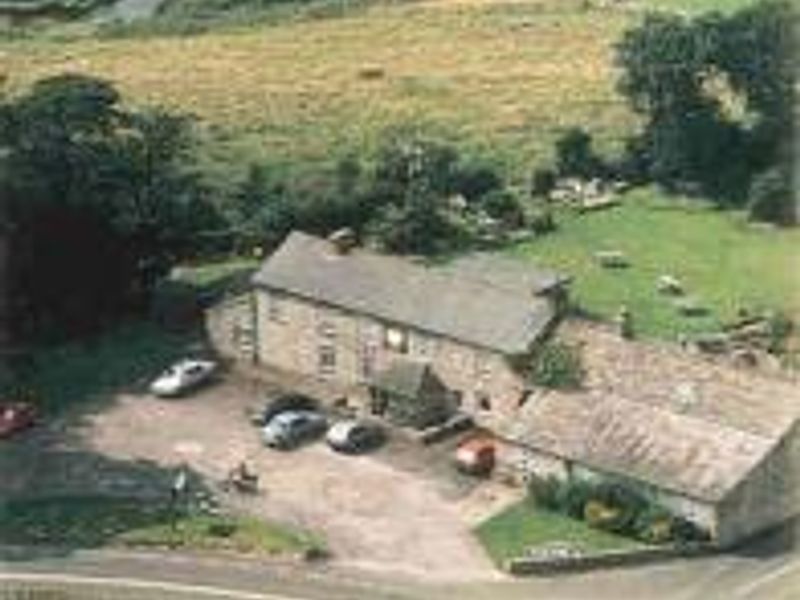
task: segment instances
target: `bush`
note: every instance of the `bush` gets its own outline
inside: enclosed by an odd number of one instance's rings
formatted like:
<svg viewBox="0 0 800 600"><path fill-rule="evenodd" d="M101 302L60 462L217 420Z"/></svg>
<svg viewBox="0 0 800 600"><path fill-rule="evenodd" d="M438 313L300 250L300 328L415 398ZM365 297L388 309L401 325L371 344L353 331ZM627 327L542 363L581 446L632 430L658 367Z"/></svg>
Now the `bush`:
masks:
<svg viewBox="0 0 800 600"><path fill-rule="evenodd" d="M538 235L543 235L551 232L556 229L556 223L551 210L546 207L538 207L530 210L528 217L528 225L529 229Z"/></svg>
<svg viewBox="0 0 800 600"><path fill-rule="evenodd" d="M563 177L577 177L585 179L601 176L604 170L602 160L593 152L591 135L578 128L571 128L556 141L556 169L558 174Z"/></svg>
<svg viewBox="0 0 800 600"><path fill-rule="evenodd" d="M649 499L631 485L618 481L606 481L594 483L578 479L561 480L554 477L532 480L528 492L539 507L567 515L575 519L582 520L592 527L652 544L705 542L710 540L710 534L684 517L673 515L668 509Z"/></svg>
<svg viewBox="0 0 800 600"><path fill-rule="evenodd" d="M576 479L569 479L563 483L558 491L557 498L557 503L560 511L576 519L582 519L584 515L584 511L587 504L593 497L593 489L592 485L584 481Z"/></svg>
<svg viewBox="0 0 800 600"><path fill-rule="evenodd" d="M480 204L482 209L491 217L501 222L508 227L519 227L523 224L524 218L524 214L519 200L512 192L506 189L495 189L485 195L481 200Z"/></svg>
<svg viewBox="0 0 800 600"><path fill-rule="evenodd" d="M754 220L765 221L781 225L788 225L796 222L797 218L795 203L795 191L792 184L792 176L786 169L774 167L755 177L749 193L748 207L749 217Z"/></svg>
<svg viewBox="0 0 800 600"><path fill-rule="evenodd" d="M545 197L554 189L557 179L557 175L552 169L546 168L539 168L534 171L531 181L531 192L534 196Z"/></svg>
<svg viewBox="0 0 800 600"><path fill-rule="evenodd" d="M618 520L620 512L619 508L607 505L598 500L589 500L584 507L583 516L583 520L589 525L598 529L613 531L616 529L614 525Z"/></svg>
<svg viewBox="0 0 800 600"><path fill-rule="evenodd" d="M607 515L607 519L601 524L601 528L620 534L631 536L636 536L636 525L638 517L647 508L648 503L641 494L629 486L619 482L603 482L595 488L593 496L604 505L615 510L614 515Z"/></svg>
<svg viewBox="0 0 800 600"><path fill-rule="evenodd" d="M658 544L666 543L672 540L673 532L673 517L667 510L660 506L654 505L649 505L637 515L635 526L635 534L637 538L647 543Z"/></svg>
<svg viewBox="0 0 800 600"><path fill-rule="evenodd" d="M581 387L585 374L582 358L577 348L571 345L561 342L552 342L541 347L535 358L531 378L535 384L544 387L558 389L573 389Z"/></svg>
<svg viewBox="0 0 800 600"><path fill-rule="evenodd" d="M562 508L559 503L560 497L560 490L563 484L560 480L553 476L550 476L544 479L534 478L529 485L528 493L535 501L542 508L556 512Z"/></svg>
<svg viewBox="0 0 800 600"><path fill-rule="evenodd" d="M209 523L207 527L208 536L220 538L230 538L238 531L238 525L234 520L226 519L216 519Z"/></svg>
<svg viewBox="0 0 800 600"><path fill-rule="evenodd" d="M711 536L708 531L705 530L689 520L679 516L675 516L672 520L671 535L671 539L680 544L696 543L700 543L709 541Z"/></svg>

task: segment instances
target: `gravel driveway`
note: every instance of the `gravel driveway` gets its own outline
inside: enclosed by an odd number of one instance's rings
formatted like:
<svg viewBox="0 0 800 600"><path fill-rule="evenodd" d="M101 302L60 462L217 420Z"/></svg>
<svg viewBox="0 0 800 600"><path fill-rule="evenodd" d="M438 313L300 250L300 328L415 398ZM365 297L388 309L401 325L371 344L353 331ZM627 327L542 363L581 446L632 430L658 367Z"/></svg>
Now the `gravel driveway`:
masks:
<svg viewBox="0 0 800 600"><path fill-rule="evenodd" d="M474 580L500 577L470 532L470 527L495 507L513 499L514 493L494 483L477 484L453 472L446 463L449 447L430 449L395 439L375 455L355 456L336 455L320 441L295 451L283 452L262 448L255 429L244 418L247 403L255 394L244 383L227 381L191 397L174 400L159 400L148 396L122 395L114 407L91 418L81 432L84 443L94 450L116 458L153 460L164 464L186 462L205 475L218 481L242 459L247 459L260 473L263 493L255 498L230 498L234 504L252 513L291 523L323 535L339 563L382 572L393 571L429 580Z"/></svg>

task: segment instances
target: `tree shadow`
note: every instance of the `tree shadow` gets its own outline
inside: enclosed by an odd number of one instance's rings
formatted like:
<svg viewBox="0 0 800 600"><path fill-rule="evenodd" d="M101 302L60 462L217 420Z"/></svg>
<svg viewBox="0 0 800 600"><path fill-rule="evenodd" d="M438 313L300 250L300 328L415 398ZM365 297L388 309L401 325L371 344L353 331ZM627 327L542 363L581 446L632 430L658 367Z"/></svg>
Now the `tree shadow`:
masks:
<svg viewBox="0 0 800 600"><path fill-rule="evenodd" d="M216 505L213 490L199 473L185 466L159 464L152 461L119 459L84 450L65 450L55 447L40 449L19 465L27 471L26 480L15 491L0 490L0 561L31 561L47 557L67 556L78 550L133 544L137 541L169 547L171 529L183 517L201 513ZM180 469L186 477L185 490L176 495L173 489ZM125 539L131 532L157 531L143 540L139 538ZM0 471L8 474L9 460L4 449L0 462Z"/></svg>

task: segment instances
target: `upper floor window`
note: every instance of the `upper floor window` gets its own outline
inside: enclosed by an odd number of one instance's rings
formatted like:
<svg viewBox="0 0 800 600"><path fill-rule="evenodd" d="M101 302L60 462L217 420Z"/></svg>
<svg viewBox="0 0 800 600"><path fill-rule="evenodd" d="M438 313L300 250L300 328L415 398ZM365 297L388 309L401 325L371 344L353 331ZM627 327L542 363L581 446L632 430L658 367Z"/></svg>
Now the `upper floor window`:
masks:
<svg viewBox="0 0 800 600"><path fill-rule="evenodd" d="M433 338L423 334L415 333L412 338L412 348L414 355L418 358L425 360L432 360L435 352L435 348L436 340Z"/></svg>
<svg viewBox="0 0 800 600"><path fill-rule="evenodd" d="M318 322L317 327L318 335L323 338L327 338L331 339L336 337L336 328L335 323L331 320L327 319L323 319Z"/></svg>
<svg viewBox="0 0 800 600"><path fill-rule="evenodd" d="M491 370L491 363L487 355L480 351L476 351L474 357L475 377L481 381L485 381L491 378L492 371Z"/></svg>
<svg viewBox="0 0 800 600"><path fill-rule="evenodd" d="M385 330L384 343L385 347L393 351L406 354L408 351L408 332L402 329L395 327L387 326Z"/></svg>

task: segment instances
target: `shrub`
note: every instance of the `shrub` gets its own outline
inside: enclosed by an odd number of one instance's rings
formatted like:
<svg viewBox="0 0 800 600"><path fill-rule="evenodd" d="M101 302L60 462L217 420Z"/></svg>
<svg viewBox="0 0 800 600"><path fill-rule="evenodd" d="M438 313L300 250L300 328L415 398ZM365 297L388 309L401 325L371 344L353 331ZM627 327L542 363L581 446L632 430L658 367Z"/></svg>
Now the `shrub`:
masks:
<svg viewBox="0 0 800 600"><path fill-rule="evenodd" d="M578 128L571 128L556 141L556 170L561 177L578 177L587 179L603 175L603 161L593 152L591 135Z"/></svg>
<svg viewBox="0 0 800 600"><path fill-rule="evenodd" d="M218 519L209 523L207 527L208 536L220 538L230 538L235 534L238 528L237 524L235 521L228 519Z"/></svg>
<svg viewBox="0 0 800 600"><path fill-rule="evenodd" d="M629 486L620 482L603 482L594 489L593 497L600 503L615 510L614 514L607 514L606 519L600 526L606 530L625 535L634 536L636 532L636 523L639 516L647 507L648 503L641 494Z"/></svg>
<svg viewBox="0 0 800 600"><path fill-rule="evenodd" d="M669 542L672 538L673 534L673 517L667 510L660 506L656 505L648 505L638 514L635 524L635 534L637 538L647 543L660 544Z"/></svg>
<svg viewBox="0 0 800 600"><path fill-rule="evenodd" d="M557 504L560 510L575 519L582 519L584 515L584 511L587 504L592 498L593 494L593 486L585 481L575 479L571 479L564 482L560 488L557 497Z"/></svg>
<svg viewBox="0 0 800 600"><path fill-rule="evenodd" d="M573 389L581 387L585 374L582 358L576 347L562 342L552 342L541 347L536 355L531 376L534 384L544 387L558 389Z"/></svg>
<svg viewBox="0 0 800 600"><path fill-rule="evenodd" d="M676 543L691 543L706 542L710 540L710 533L684 517L676 516L672 518L671 537Z"/></svg>
<svg viewBox="0 0 800 600"><path fill-rule="evenodd" d="M544 479L535 478L530 482L528 491L530 495L535 501L537 505L545 509L557 512L562 508L559 503L560 497L560 490L563 484L560 480L553 476L549 476Z"/></svg>
<svg viewBox="0 0 800 600"><path fill-rule="evenodd" d="M749 193L748 210L751 219L770 222L782 225L789 225L797 220L795 204L795 191L792 184L792 177L786 168L774 167L755 177Z"/></svg>
<svg viewBox="0 0 800 600"><path fill-rule="evenodd" d="M501 222L508 227L518 227L522 225L524 220L524 214L519 200L512 192L506 189L495 189L485 195L481 200L480 205L487 215Z"/></svg>
<svg viewBox="0 0 800 600"><path fill-rule="evenodd" d="M545 197L553 190L556 184L557 177L554 170L547 168L538 168L533 173L531 181L531 193L535 196Z"/></svg>
<svg viewBox="0 0 800 600"><path fill-rule="evenodd" d="M593 500L588 501L584 507L583 518L590 526L600 529L609 530L615 529L614 525L618 520L620 509L616 507L610 506L598 500Z"/></svg>
<svg viewBox="0 0 800 600"><path fill-rule="evenodd" d="M768 347L769 352L775 354L782 354L786 349L786 342L791 335L794 328L794 323L787 315L781 312L774 312L769 316L768 325L769 342Z"/></svg>
<svg viewBox="0 0 800 600"><path fill-rule="evenodd" d="M538 235L543 235L551 232L556 229L556 223L551 210L546 207L537 207L528 212L528 228Z"/></svg>

